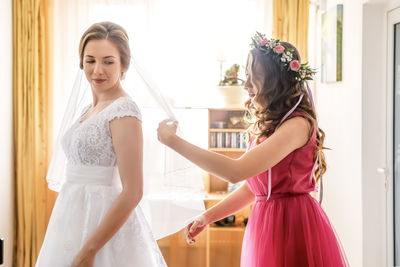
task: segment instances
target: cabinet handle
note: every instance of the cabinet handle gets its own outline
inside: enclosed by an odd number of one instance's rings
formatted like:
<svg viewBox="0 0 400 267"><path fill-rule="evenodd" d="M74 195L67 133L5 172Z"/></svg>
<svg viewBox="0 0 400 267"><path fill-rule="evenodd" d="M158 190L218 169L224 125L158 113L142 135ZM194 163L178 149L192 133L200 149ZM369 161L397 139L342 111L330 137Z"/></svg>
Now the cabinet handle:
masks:
<svg viewBox="0 0 400 267"><path fill-rule="evenodd" d="M387 168L378 168L375 170L379 173L385 174L386 176L387 172Z"/></svg>

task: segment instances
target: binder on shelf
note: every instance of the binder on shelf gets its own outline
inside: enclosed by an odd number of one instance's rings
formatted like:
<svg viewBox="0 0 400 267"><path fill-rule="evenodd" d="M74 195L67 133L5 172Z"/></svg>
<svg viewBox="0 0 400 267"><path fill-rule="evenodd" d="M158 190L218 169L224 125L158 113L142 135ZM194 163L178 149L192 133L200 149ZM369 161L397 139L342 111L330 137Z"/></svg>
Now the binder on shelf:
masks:
<svg viewBox="0 0 400 267"><path fill-rule="evenodd" d="M222 148L222 132L216 132L216 148Z"/></svg>
<svg viewBox="0 0 400 267"><path fill-rule="evenodd" d="M241 132L240 136L241 134L241 137L240 148L245 149L246 147L246 136L245 132Z"/></svg>
<svg viewBox="0 0 400 267"><path fill-rule="evenodd" d="M211 148L215 148L216 146L216 134L215 132L211 132L210 135L210 146Z"/></svg>
<svg viewBox="0 0 400 267"><path fill-rule="evenodd" d="M230 148L232 147L231 144L231 134L230 132L226 132L225 135L225 146L226 148Z"/></svg>
<svg viewBox="0 0 400 267"><path fill-rule="evenodd" d="M236 148L236 135L237 134L233 133L232 132L231 139L232 148Z"/></svg>

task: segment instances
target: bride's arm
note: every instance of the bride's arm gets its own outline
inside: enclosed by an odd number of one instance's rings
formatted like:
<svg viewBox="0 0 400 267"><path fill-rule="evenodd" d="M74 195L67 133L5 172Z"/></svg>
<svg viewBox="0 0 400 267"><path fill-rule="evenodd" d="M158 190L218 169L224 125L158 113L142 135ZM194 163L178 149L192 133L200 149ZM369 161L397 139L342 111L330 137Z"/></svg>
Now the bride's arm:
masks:
<svg viewBox="0 0 400 267"><path fill-rule="evenodd" d="M97 228L84 245L77 257L81 256L86 257L92 257L104 246L126 221L132 211L138 204L142 198L143 188L143 173L142 169L143 155L143 140L141 122L137 119L133 117L124 117L119 119L115 119L109 123L112 135L113 145L117 158L117 162L123 187L122 191L118 197L114 202L105 216Z"/></svg>

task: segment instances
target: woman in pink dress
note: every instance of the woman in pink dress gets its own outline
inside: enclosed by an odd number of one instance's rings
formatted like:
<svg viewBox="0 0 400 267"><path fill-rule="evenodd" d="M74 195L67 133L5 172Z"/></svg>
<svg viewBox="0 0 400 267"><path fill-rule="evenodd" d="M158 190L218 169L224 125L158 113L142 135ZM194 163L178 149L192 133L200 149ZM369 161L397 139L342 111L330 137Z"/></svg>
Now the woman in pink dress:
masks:
<svg viewBox="0 0 400 267"><path fill-rule="evenodd" d="M258 33L252 40L253 49L250 51L246 68L247 78L245 86L250 98L245 104L254 121L249 129L249 141L246 153L236 160L195 146L175 135L177 123L161 122L158 131L159 140L202 168L224 180L235 183L246 179L246 182L222 201L197 218L185 228L187 241L191 243L195 242L195 237L209 224L232 214L254 202L245 233L242 249L241 267L304 267L314 266L333 267L348 266L347 259L333 228L321 206L309 193L316 190L316 184L326 169L323 151L324 133L318 126L312 96L306 81L312 79L314 72L307 64L300 64L300 57L296 48L291 44L268 38ZM322 185L319 199L322 200Z"/></svg>

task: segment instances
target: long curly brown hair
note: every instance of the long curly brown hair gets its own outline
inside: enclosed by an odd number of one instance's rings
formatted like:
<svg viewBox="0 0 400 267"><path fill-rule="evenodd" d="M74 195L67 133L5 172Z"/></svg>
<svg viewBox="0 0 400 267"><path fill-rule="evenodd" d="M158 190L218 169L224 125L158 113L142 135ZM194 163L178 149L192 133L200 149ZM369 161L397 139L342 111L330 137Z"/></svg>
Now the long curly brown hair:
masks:
<svg viewBox="0 0 400 267"><path fill-rule="evenodd" d="M305 94L295 111L304 115L311 125L317 125L317 120L315 112L311 102L304 90L291 72L285 70L281 70L280 66L273 60L272 53L266 55L256 48L250 51L247 68L253 73L258 73L251 78L253 83L258 90L253 101L250 98L245 104L249 112L249 121L250 125L248 133L256 136L256 142L259 143L261 137L267 137L273 133L286 113L297 103L301 95ZM316 181L320 180L320 175L325 173L327 167L323 150L328 148L323 146L325 135L324 131L319 127L316 132L317 144L314 154L314 161L320 154L322 165L320 170L319 164L315 170ZM293 49L293 58L300 62L300 56L298 51L292 44L285 42L280 42L283 47ZM311 136L313 131L312 126L309 136Z"/></svg>

